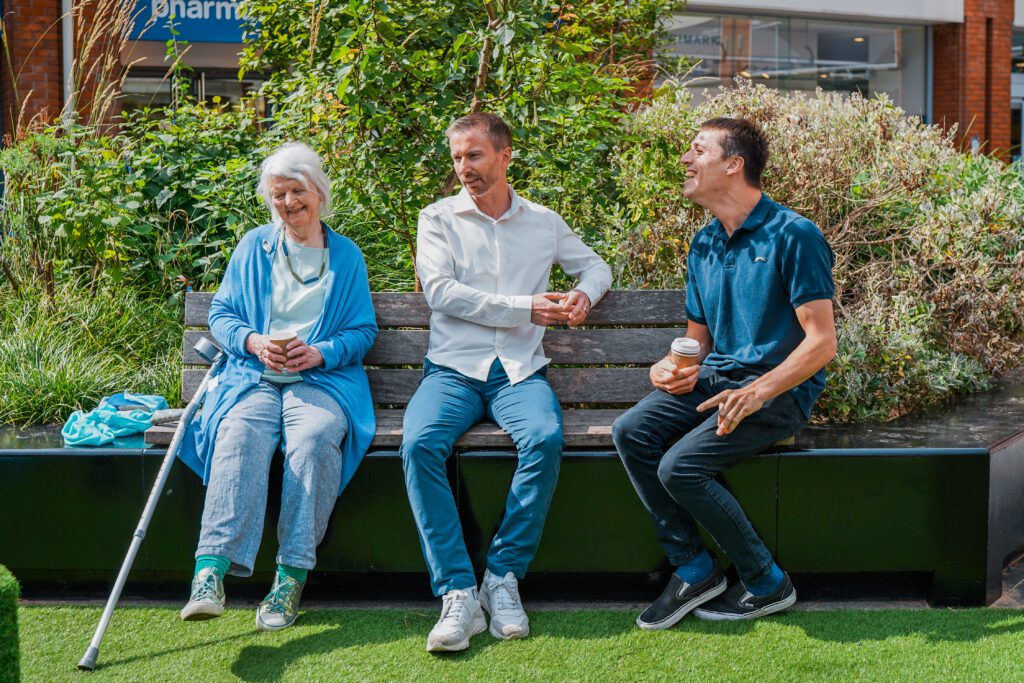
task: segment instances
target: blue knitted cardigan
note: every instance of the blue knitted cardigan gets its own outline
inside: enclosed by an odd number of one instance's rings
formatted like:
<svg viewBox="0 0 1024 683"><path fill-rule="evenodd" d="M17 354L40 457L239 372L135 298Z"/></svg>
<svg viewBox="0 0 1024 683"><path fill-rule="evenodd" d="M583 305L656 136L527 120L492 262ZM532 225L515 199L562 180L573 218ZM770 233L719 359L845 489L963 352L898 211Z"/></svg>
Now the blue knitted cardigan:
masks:
<svg viewBox="0 0 1024 683"><path fill-rule="evenodd" d="M264 370L263 364L245 349L246 338L253 332L268 333L271 313L271 277L274 255L279 243L279 229L272 223L250 231L242 239L232 255L221 284L210 307L209 324L211 332L226 353L226 359L212 379L200 411L189 426L179 453L180 459L208 483L213 447L220 421L247 390L258 383ZM372 441L375 431L375 417L367 378L361 360L378 334L363 254L352 241L325 227L330 249L330 268L325 272L326 288L324 308L306 341L320 351L324 360L323 366L301 372L303 380L323 389L342 407L350 428L342 446L343 463L340 493L351 479Z"/></svg>

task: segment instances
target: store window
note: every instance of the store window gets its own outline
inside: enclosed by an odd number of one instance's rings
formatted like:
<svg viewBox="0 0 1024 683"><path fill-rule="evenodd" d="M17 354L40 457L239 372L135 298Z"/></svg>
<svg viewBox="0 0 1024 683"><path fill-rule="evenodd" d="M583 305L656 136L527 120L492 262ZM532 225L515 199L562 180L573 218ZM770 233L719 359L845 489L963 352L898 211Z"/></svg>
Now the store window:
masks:
<svg viewBox="0 0 1024 683"><path fill-rule="evenodd" d="M1011 57L1012 61L1011 86L1011 154L1014 161L1021 162L1022 142L1022 131L1024 120L1024 30L1013 30ZM1024 163L1020 168L1024 173Z"/></svg>
<svg viewBox="0 0 1024 683"><path fill-rule="evenodd" d="M217 96L219 104L230 108L236 105L245 96L259 89L263 80L257 79L238 80L237 72L224 72L215 70L194 72L189 75L189 92L200 101L213 102ZM171 103L171 86L169 77L163 72L148 74L143 70L133 70L133 74L126 79L122 96L122 109L127 112L149 107L153 108L166 106ZM257 101L258 115L263 115L263 103L261 98Z"/></svg>
<svg viewBox="0 0 1024 683"><path fill-rule="evenodd" d="M676 56L699 62L689 74L686 83L699 94L703 89L728 86L737 75L787 91L814 92L816 88L847 92L859 92L867 97L883 92L907 112L927 118L927 27L853 23L801 18L688 14L677 16L670 25L671 39L661 63L669 68Z"/></svg>

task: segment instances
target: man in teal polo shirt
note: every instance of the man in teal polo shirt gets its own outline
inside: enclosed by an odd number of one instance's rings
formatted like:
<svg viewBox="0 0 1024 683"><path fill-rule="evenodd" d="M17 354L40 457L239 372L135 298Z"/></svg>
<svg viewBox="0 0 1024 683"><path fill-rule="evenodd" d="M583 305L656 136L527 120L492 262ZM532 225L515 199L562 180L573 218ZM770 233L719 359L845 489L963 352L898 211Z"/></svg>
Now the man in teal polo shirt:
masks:
<svg viewBox="0 0 1024 683"><path fill-rule="evenodd" d="M704 123L682 161L688 170L683 194L715 216L690 242L686 298L687 336L700 344L701 365L678 370L668 357L651 367L650 377L655 390L617 420L612 428L615 445L640 498L653 519L661 544L675 570L661 596L637 617L637 625L645 629L668 629L693 609L697 617L712 620L752 619L788 608L796 602L796 592L788 576L780 569L733 495L716 480L716 475L800 429L809 419L812 406L825 386L825 366L835 355L836 337L832 306L834 257L822 233L810 220L772 201L761 190L761 176L768 157L768 143L757 125L742 119L715 118ZM741 581L731 586L699 537L697 523L707 530L737 569Z"/></svg>

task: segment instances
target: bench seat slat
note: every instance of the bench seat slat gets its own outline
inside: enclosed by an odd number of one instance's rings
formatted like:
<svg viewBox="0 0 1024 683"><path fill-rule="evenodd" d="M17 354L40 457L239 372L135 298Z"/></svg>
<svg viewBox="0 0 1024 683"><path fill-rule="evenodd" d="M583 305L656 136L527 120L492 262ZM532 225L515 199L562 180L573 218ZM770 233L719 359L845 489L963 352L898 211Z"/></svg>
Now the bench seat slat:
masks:
<svg viewBox="0 0 1024 683"><path fill-rule="evenodd" d="M583 448L588 447L607 449L613 447L611 439L611 424L625 409L570 409L563 412L563 429L567 447ZM473 427L455 443L457 448L491 448L514 449L514 444L505 432L492 422L484 422ZM405 411L398 409L378 409L376 413L378 422L377 431L371 449L396 449L400 446L402 437L402 416ZM146 442L155 445L169 445L177 423L153 427L146 432Z"/></svg>
<svg viewBox="0 0 1024 683"><path fill-rule="evenodd" d="M596 329L556 329L548 330L543 341L545 352L554 364L650 364L665 356L673 339L686 333L684 328ZM381 330L371 350L364 359L365 364L373 366L404 365L421 365L427 350L429 332L425 330ZM183 364L201 366L208 365L192 348L199 338L212 338L208 330L186 330L184 335Z"/></svg>
<svg viewBox="0 0 1024 683"><path fill-rule="evenodd" d="M588 325L685 325L685 296L683 290L612 290L593 309L588 319ZM430 313L422 293L406 292L373 292L372 297L380 328L399 327L428 327ZM190 292L186 297L184 321L186 327L207 327L209 308L214 295L210 292Z"/></svg>

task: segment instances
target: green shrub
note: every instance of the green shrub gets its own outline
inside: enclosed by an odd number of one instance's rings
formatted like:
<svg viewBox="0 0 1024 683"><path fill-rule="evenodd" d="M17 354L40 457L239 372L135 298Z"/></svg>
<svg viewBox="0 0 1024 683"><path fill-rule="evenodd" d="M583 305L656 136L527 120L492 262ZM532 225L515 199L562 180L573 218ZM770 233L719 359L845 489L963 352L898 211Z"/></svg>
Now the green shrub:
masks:
<svg viewBox="0 0 1024 683"><path fill-rule="evenodd" d="M27 132L0 154L0 165L7 179L5 210L0 216L4 236L0 253L15 271L30 271L51 290L56 279L86 276L93 287L126 283L164 294L171 292L178 277L183 275L198 287L216 283L241 232L266 220L254 190L262 139L250 113L187 102L159 117L147 111L129 116L115 134L105 134L99 126L75 126L68 129L53 125Z"/></svg>
<svg viewBox="0 0 1024 683"><path fill-rule="evenodd" d="M19 583L6 567L0 564L0 683L17 683L20 678L19 660L20 658L17 617L18 603L20 592Z"/></svg>
<svg viewBox="0 0 1024 683"><path fill-rule="evenodd" d="M456 189L444 131L453 120L478 108L502 115L513 129L515 157L508 173L517 190L559 212L592 242L601 237L605 214L617 210L618 196L610 154L625 132L622 122L636 78L644 77L647 56L661 34L659 21L683 3L670 0L589 0L571 5L556 5L538 0L474 3L463 0L398 0L386 3L339 3L320 6L286 0L246 0L246 12L254 33L243 58L243 69L275 70L263 93L275 107L275 135L303 140L322 153L352 216L371 228L374 241L365 246L386 262L403 290L414 285L415 230L419 210Z"/></svg>
<svg viewBox="0 0 1024 683"><path fill-rule="evenodd" d="M819 420L887 419L986 386L988 374L1018 365L1024 346L1024 184L1017 168L987 157L959 154L949 134L907 115L884 98L872 99L818 91L817 98L795 96L743 82L692 107L686 90L670 87L632 117L632 143L622 146L617 161L629 212L622 220L610 223L608 241L619 243L614 267L620 287L684 287L687 244L711 216L682 196L684 168L679 160L702 121L722 115L747 117L761 124L771 144L771 158L763 181L766 193L817 222L836 254L838 356L829 369L829 385L816 410Z"/></svg>
<svg viewBox="0 0 1024 683"><path fill-rule="evenodd" d="M0 422L62 423L75 409L93 409L103 396L122 391L164 395L172 406L180 400L181 336L180 310L163 302L142 297L129 288L101 289L94 294L82 282L60 281L52 299L36 288L24 287L20 296L8 294L0 298L0 327L5 331L0 343Z"/></svg>

